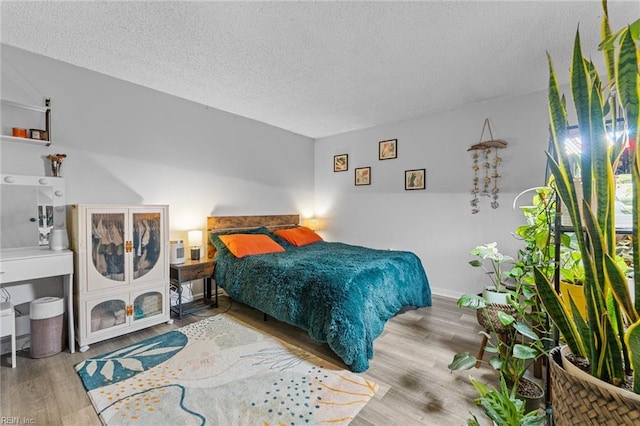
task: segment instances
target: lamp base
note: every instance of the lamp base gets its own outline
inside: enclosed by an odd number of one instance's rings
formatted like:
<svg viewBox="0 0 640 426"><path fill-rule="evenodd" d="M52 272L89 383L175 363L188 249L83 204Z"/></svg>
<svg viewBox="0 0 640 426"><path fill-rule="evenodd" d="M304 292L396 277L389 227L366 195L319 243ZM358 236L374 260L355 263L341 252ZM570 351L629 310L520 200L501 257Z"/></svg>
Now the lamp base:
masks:
<svg viewBox="0 0 640 426"><path fill-rule="evenodd" d="M199 260L200 258L200 248L191 248L191 260Z"/></svg>

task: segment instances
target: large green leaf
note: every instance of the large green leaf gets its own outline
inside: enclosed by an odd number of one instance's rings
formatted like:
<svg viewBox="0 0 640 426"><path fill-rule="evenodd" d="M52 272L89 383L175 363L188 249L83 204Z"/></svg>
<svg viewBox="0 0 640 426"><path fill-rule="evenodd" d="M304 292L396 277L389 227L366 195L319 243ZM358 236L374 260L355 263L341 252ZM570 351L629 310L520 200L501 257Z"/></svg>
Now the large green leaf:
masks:
<svg viewBox="0 0 640 426"><path fill-rule="evenodd" d="M467 370L475 367L477 361L476 357L469 354L469 352L462 352L464 353L459 353L455 355L453 361L448 365L448 369L452 371L455 370Z"/></svg>
<svg viewBox="0 0 640 426"><path fill-rule="evenodd" d="M632 322L636 322L640 319L631 299L626 278L613 258L607 254L605 258L605 268L612 290L614 297L618 304L622 309L627 318Z"/></svg>
<svg viewBox="0 0 640 426"><path fill-rule="evenodd" d="M527 324L523 322L518 322L513 325L516 330L522 335L530 339L534 340L538 340L540 338L539 337L535 331Z"/></svg>
<svg viewBox="0 0 640 426"><path fill-rule="evenodd" d="M560 299L560 298L547 278L538 268L534 268L534 273L537 291L543 305L549 316L559 329L571 351L575 354L583 357L587 357L586 349L574 324L569 313Z"/></svg>
<svg viewBox="0 0 640 426"><path fill-rule="evenodd" d="M572 97L575 107L580 131L581 151L580 162L581 160L581 180L583 184L583 192L584 196L587 200L591 200L591 181L592 177L591 162L591 148L590 115L590 84L586 67L585 61L582 54L579 31L576 32L574 43L572 64L570 70L570 77Z"/></svg>
<svg viewBox="0 0 640 426"><path fill-rule="evenodd" d="M628 328L625 338L626 345L630 353L631 366L633 370L633 391L636 393L640 393L640 321L637 321Z"/></svg>
<svg viewBox="0 0 640 426"><path fill-rule="evenodd" d="M638 153L638 129L640 125L640 116L639 112L640 104L640 76L638 72L638 52L633 38L634 32L637 41L640 30L640 18L627 28L627 32L621 31L622 36L620 46L616 70L616 83L620 96L620 100L626 113L626 125L629 140L636 142L630 146L633 199L633 236L639 236L640 208L640 157ZM632 253L635 282L635 309L640 312L640 242L638 238L632 238Z"/></svg>
<svg viewBox="0 0 640 426"><path fill-rule="evenodd" d="M538 351L534 348L527 345L519 344L515 344L513 348L513 357L524 360L529 359L535 359L538 355Z"/></svg>
<svg viewBox="0 0 640 426"><path fill-rule="evenodd" d="M620 46L615 74L616 78L616 84L620 98L620 101L626 113L627 122L631 124L631 130L637 134L637 127L635 130L633 124L638 122L639 97L640 85L639 78L637 48L631 36L631 32L627 28L627 31L623 31Z"/></svg>

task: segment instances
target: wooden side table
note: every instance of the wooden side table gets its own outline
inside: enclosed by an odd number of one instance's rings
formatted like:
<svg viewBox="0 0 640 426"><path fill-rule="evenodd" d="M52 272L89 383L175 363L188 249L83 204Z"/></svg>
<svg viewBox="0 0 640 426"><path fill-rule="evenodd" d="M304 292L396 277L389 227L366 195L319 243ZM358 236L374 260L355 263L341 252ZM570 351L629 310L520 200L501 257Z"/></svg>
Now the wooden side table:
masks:
<svg viewBox="0 0 640 426"><path fill-rule="evenodd" d="M170 270L171 288L178 293L178 302L175 306L171 306L171 311L181 319L186 315L211 307L218 307L218 290L217 283L215 283L215 292L212 296L212 277L216 262L212 259L207 259L193 260L187 259L183 264L170 264ZM204 298L198 300L185 303L182 302L182 284L198 279L204 279Z"/></svg>

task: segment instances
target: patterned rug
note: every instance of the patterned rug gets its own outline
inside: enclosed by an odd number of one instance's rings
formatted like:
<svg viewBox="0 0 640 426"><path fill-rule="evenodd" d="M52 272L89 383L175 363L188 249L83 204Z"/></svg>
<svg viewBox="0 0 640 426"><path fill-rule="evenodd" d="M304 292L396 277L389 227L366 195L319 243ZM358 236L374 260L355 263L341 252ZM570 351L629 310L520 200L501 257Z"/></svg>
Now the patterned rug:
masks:
<svg viewBox="0 0 640 426"><path fill-rule="evenodd" d="M182 328L82 362L75 367L101 420L108 425L132 424L177 425L258 425L263 426L286 425L347 425L378 390L378 385L356 374L336 366L297 347L264 333L230 316L222 314L194 323Z"/></svg>

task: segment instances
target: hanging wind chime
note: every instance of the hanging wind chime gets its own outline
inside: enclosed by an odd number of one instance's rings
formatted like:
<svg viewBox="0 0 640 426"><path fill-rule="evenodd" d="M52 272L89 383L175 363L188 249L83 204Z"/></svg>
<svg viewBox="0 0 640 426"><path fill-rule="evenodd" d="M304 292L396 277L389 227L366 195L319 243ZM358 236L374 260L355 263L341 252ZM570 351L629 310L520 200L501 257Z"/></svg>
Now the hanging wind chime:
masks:
<svg viewBox="0 0 640 426"><path fill-rule="evenodd" d="M498 169L503 160L498 155L498 149L506 148L507 142L500 139L494 139L492 133L488 118L485 119L479 143L473 145L467 150L472 152L473 187L471 193L473 197L470 203L472 215L479 213L479 196L492 198L491 207L496 210L499 206L499 193L498 180L500 176ZM490 140L483 141L485 130L489 131ZM482 184L480 182L482 174ZM493 153L493 159L490 158Z"/></svg>

